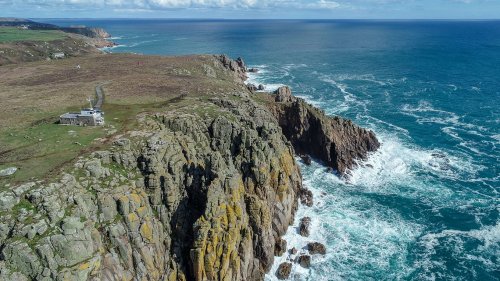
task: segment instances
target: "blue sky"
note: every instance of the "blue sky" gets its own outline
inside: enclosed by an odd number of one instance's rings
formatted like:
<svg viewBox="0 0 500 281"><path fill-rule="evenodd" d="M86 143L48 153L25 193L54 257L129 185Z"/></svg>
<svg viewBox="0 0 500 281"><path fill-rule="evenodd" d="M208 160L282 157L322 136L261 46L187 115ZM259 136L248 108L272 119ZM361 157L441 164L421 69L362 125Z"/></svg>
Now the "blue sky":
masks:
<svg viewBox="0 0 500 281"><path fill-rule="evenodd" d="M273 0L127 0L0 0L0 16L9 16L32 18L54 17L59 18L100 18L123 17L148 18L289 18L327 19L331 18L344 19L448 19L500 19L500 0Z"/></svg>

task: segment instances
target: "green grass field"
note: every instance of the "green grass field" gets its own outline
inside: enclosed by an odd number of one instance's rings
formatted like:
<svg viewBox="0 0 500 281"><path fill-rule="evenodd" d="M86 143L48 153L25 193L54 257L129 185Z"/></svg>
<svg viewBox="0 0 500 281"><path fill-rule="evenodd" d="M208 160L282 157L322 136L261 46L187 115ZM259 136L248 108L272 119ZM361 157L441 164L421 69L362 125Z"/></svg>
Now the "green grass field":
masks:
<svg viewBox="0 0 500 281"><path fill-rule="evenodd" d="M24 30L14 27L0 27L0 43L8 42L25 41L50 41L62 39L66 38L66 36L63 32L51 30Z"/></svg>

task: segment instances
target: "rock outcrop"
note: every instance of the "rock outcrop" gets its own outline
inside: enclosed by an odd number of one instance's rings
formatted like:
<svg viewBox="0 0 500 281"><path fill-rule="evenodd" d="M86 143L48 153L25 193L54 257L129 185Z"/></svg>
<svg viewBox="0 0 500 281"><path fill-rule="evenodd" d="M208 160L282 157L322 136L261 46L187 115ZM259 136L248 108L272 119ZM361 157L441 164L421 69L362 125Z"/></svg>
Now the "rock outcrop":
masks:
<svg viewBox="0 0 500 281"><path fill-rule="evenodd" d="M280 264L277 270L276 275L279 280L284 280L288 279L291 273L292 265L291 263L286 262L281 264Z"/></svg>
<svg viewBox="0 0 500 281"><path fill-rule="evenodd" d="M275 256L281 256L285 253L287 248L287 244L286 240L282 239L279 239L276 243L274 253Z"/></svg>
<svg viewBox="0 0 500 281"><path fill-rule="evenodd" d="M10 188L3 197L0 221L0 280L152 280L262 280L273 264L275 246L282 247L286 252L286 241L280 239L293 220L298 204L298 194L302 186L299 168L294 159L294 152L271 113L251 99L245 90L232 99L222 95L214 95L205 103L219 113L209 118L203 118L194 114L157 113L140 117L137 131L117 139L108 150L99 151L77 161L73 170L63 175L60 181L52 183L36 182Z"/></svg>
<svg viewBox="0 0 500 281"><path fill-rule="evenodd" d="M311 264L311 256L307 255L300 255L297 259L297 263L304 268L309 268Z"/></svg>
<svg viewBox="0 0 500 281"><path fill-rule="evenodd" d="M308 154L320 160L337 171L340 175L344 175L348 170L353 168L358 160L366 159L368 153L377 150L380 145L374 133L358 126L351 121L337 116L333 117L326 116L323 111L308 104L303 100L292 96L290 89L287 87L282 87L275 92L275 102L268 105L276 117L285 135L295 148L295 151L301 154Z"/></svg>
<svg viewBox="0 0 500 281"><path fill-rule="evenodd" d="M213 76L230 85L234 92L211 93L201 97L192 97L188 109L175 111L163 110L138 114L137 123L131 130L109 138L109 146L76 159L72 167L65 167L58 178L50 181L38 181L6 187L0 191L0 280L204 280L263 280L264 274L270 271L276 254L285 254L286 242L281 237L293 221L299 201L312 206L312 193L303 188L299 167L295 161L293 144L302 150L302 137L307 129L296 139L290 137L283 120L294 121L291 116L277 122L276 112L286 112L281 101L274 112L254 100L243 84L246 66L242 60L234 61L224 56L210 57ZM276 274L283 279L291 275L292 263L281 264ZM320 244L309 244L309 254L325 253L326 249ZM352 136L343 131L337 136L335 130L340 129L332 125L328 132L334 137ZM299 127L312 122L303 114L297 123ZM347 147L358 149L359 142L348 147L342 140L332 139ZM194 102L203 105L202 109L193 107ZM198 110L207 109L208 114L202 114ZM201 64L198 71L204 73Z"/></svg>
<svg viewBox="0 0 500 281"><path fill-rule="evenodd" d="M326 253L326 247L322 244L318 242L312 242L307 244L307 248L310 254L313 255L318 254L325 255Z"/></svg>
<svg viewBox="0 0 500 281"><path fill-rule="evenodd" d="M241 79L241 82L245 81L248 78L246 74L247 73L247 69L245 64L242 58L238 58L237 60L233 60L226 55L221 55L217 57L219 60L226 69L231 71L235 73L238 78Z"/></svg>
<svg viewBox="0 0 500 281"><path fill-rule="evenodd" d="M309 217L305 217L300 220L299 229L299 234L304 237L308 237L310 234L310 230L311 218Z"/></svg>
<svg viewBox="0 0 500 281"><path fill-rule="evenodd" d="M287 103L294 102L297 100L292 94L291 90L288 86L284 86L279 88L274 92L275 97L275 101L281 103Z"/></svg>

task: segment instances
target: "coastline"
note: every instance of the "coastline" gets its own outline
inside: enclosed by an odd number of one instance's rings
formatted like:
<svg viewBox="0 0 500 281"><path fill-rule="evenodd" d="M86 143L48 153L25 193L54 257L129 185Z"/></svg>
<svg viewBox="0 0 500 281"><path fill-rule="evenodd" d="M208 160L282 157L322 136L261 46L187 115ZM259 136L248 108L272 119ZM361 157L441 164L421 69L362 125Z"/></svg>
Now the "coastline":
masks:
<svg viewBox="0 0 500 281"><path fill-rule="evenodd" d="M175 116L154 109L158 120L137 116L141 133L126 130L108 137L107 150L86 152L73 166L57 183L53 179L16 185L7 185L9 191L2 192L2 198L12 198L8 206L15 206L24 200L33 205L32 209L49 217L41 220L44 226L56 228L56 233L45 233L43 226L38 235L44 237L36 247L49 247L52 255L62 255L68 262L80 264L81 256L96 262L91 268L97 272L86 271L87 276L107 273L97 269L109 254L113 274L130 274L136 276L149 276L154 279L163 274L180 274L201 280L211 273L221 277L229 273L234 280L262 280L265 273L272 269L274 256L279 246L283 255L289 249L280 237L290 229L299 201L310 206L313 200L310 192L302 188L302 181L292 147L286 141L272 112L253 99L265 98L272 106L287 111L288 99L309 112L317 112L285 91L284 96L266 94L258 97L247 89L241 80L245 75L246 69L241 59L234 61L225 56L160 57L140 56L148 65L162 60L175 62L179 68L170 70L164 79L170 75L175 79L180 75L191 78L193 72L184 68L191 64L202 70L195 80L199 85L204 79L208 83L218 82L230 89L239 88L235 97L228 96L224 91L207 99L201 94L173 98L187 104L180 109L190 114ZM40 271L49 261L25 247L25 242L18 243L8 242L18 237L30 222L14 222L11 216L3 216L1 223L11 229L11 233L1 237L0 242L7 247L2 251L7 258L0 266L3 275L12 277L10 267L34 278L76 273L75 268L69 267L63 272L53 269L44 273ZM168 252L180 259L168 267L148 265L148 271L136 270L119 261L124 258L131 258L131 252L113 256L112 251L103 256L91 250L90 243L97 243L87 228L102 239L117 239L107 236L118 228L125 228L129 241L125 244L136 252L147 244L150 250L140 253L141 258L136 259L137 266L143 266L151 258L160 262L160 253L167 251L161 245L165 241L171 241L171 247L180 247ZM189 268L192 263L207 263L211 247L212 239L221 239L234 246L222 250L222 255L228 255L236 247L244 247L247 254L234 256L228 262L243 262L249 264L245 272L225 273L221 271L214 272L202 265L193 273ZM135 61L137 56L126 54L84 58L87 62L81 67L88 68L92 59L98 64L130 64L126 61ZM177 151L166 159L161 156L167 147L179 143L178 151L183 145L183 138L199 144L200 138L205 148L191 147L188 152ZM68 188L79 198L94 198L86 203L54 202L52 198L64 199L66 195L57 193ZM187 214L184 229L178 234L162 224L162 220L179 220L179 214ZM28 270L16 263L16 253L32 256L32 261L40 265ZM46 244L56 237L71 247L62 251ZM250 146L230 151L225 150L227 145L241 147L240 138L246 135ZM198 161L200 166L191 172L182 172L188 161ZM171 177L169 187L180 190L165 192L161 179L167 176ZM249 175L239 157L253 157L245 161L260 168L252 168ZM76 239L88 246L89 252L76 253ZM203 107L213 107L212 111L200 111L189 105L198 100ZM226 203L204 207L212 195ZM241 231L259 233L258 238L249 239L239 235ZM41 190L49 192L41 202L31 198ZM120 207L125 196L129 202L138 201L126 209ZM59 208L75 209L69 215L60 215ZM84 224L75 225L73 221L77 215L84 217ZM231 224L222 228L211 227L227 220L231 220ZM178 168L166 175L162 164ZM66 73L65 65L81 58L73 58L58 66ZM201 211L212 223L207 225L204 219L197 219ZM195 225L204 225L212 230L207 234ZM192 240L187 244L178 238L192 235ZM113 94L109 94L104 110L112 102ZM97 224L109 230L105 232L90 226ZM197 252L200 256L185 255L188 250ZM185 178L196 186L192 187L178 178ZM226 164L212 157L223 157L230 165ZM111 177L111 190L104 181ZM19 64L20 68L37 66ZM52 204L52 209L46 209L45 204ZM232 232L233 236L225 236L224 232ZM181 163L176 157L186 157ZM215 235L206 241L205 235ZM183 200L189 200L192 204L186 205ZM225 188L224 181L232 183ZM207 183L202 176L211 178ZM83 188L91 183L90 190ZM274 101L279 96L284 101ZM176 134L184 132L181 139ZM206 190L207 195L196 190ZM267 219L262 221L262 211ZM118 176L125 172L128 177ZM265 190L264 194L254 188ZM143 163L136 167L137 160ZM62 219L62 230L58 225ZM158 68L151 66L145 70ZM258 263L250 264L250 259ZM175 261L168 257L170 263Z"/></svg>

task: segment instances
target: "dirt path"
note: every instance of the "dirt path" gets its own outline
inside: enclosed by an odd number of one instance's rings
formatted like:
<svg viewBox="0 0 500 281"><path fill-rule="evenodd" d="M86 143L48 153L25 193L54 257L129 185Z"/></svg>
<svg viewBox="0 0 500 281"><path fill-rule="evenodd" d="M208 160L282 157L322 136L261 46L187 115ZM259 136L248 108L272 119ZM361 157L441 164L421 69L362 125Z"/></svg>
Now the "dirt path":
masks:
<svg viewBox="0 0 500 281"><path fill-rule="evenodd" d="M103 104L104 100L104 94L102 88L102 86L105 84L100 84L95 87L96 92L97 100L94 105L94 108L100 110Z"/></svg>

